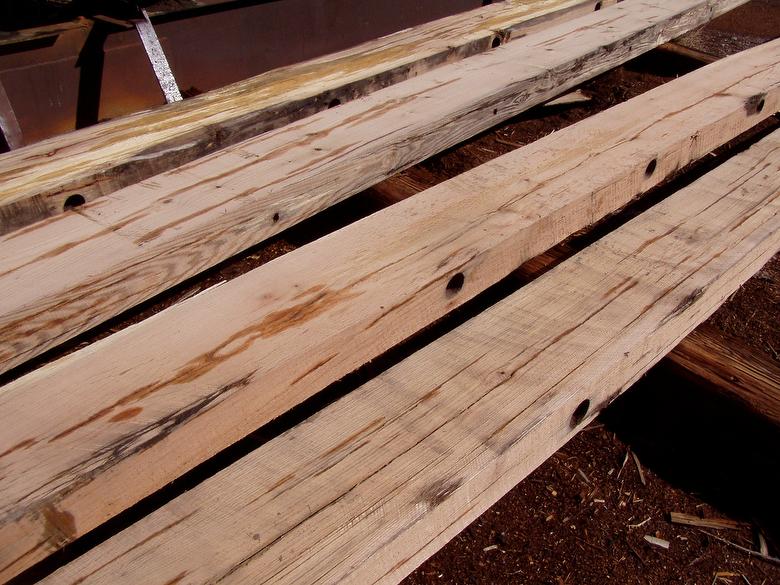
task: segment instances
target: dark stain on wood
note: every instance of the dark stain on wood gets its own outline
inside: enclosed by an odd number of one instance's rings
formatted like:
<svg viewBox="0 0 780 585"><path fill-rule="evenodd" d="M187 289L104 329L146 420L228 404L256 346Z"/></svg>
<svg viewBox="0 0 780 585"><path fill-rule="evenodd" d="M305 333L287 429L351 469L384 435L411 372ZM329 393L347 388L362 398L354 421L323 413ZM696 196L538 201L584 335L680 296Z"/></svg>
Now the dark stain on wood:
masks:
<svg viewBox="0 0 780 585"><path fill-rule="evenodd" d="M131 432L93 452L73 466L58 473L46 484L55 486L55 494L61 498L87 484L94 478L114 466L152 447L164 439L181 426L212 408L227 394L250 383L255 373L251 373L221 387L184 408L167 415L146 425L133 427Z"/></svg>
<svg viewBox="0 0 780 585"><path fill-rule="evenodd" d="M452 479L445 478L435 482L422 491L420 497L420 501L426 504L431 508L436 508L449 498L463 483L463 479L456 478Z"/></svg>
<svg viewBox="0 0 780 585"><path fill-rule="evenodd" d="M664 319L662 323L664 323L673 318L681 314L694 304L698 300L700 299L706 290L706 287L698 287L684 298Z"/></svg>
<svg viewBox="0 0 780 585"><path fill-rule="evenodd" d="M604 293L601 296L602 299L606 299L611 297L617 292L622 289L627 285L634 285L630 287L632 287L639 283L636 278L630 277L625 277L618 283L609 289Z"/></svg>
<svg viewBox="0 0 780 585"><path fill-rule="evenodd" d="M269 487L266 493L269 493L277 489L295 478L295 473L289 473L281 478Z"/></svg>
<svg viewBox="0 0 780 585"><path fill-rule="evenodd" d="M257 336L264 338L272 337L292 327L300 325L326 312L337 305L357 297L361 294L343 289L334 291L326 289L318 293L312 298L287 308L269 313L256 327Z"/></svg>
<svg viewBox="0 0 780 585"><path fill-rule="evenodd" d="M375 419L357 431L347 437L325 452L323 456L326 457L331 455L341 450L350 444L360 437L367 434L380 427L381 427L385 420L384 416Z"/></svg>
<svg viewBox="0 0 780 585"><path fill-rule="evenodd" d="M53 549L58 549L75 539L77 535L77 531L74 518L71 513L61 510L53 504L49 503L44 506L41 510L45 539Z"/></svg>
<svg viewBox="0 0 780 585"><path fill-rule="evenodd" d="M67 436L79 429L108 415L115 409L141 400L163 388L173 384L182 384L191 382L201 377L229 359L245 351L257 340L277 335L288 329L311 320L341 303L361 295L344 289L333 291L325 289L312 298L282 310L272 312L257 324L250 325L232 335L214 349L191 360L166 379L142 386L124 397L98 411L86 419L64 430L52 438L51 443Z"/></svg>
<svg viewBox="0 0 780 585"><path fill-rule="evenodd" d="M33 446L39 442L35 439L30 438L22 441L9 448L5 451L0 454L0 458L6 457L12 453L19 450L28 448Z"/></svg>
<svg viewBox="0 0 780 585"><path fill-rule="evenodd" d="M295 385L303 379L322 367L328 363L339 354L333 354L327 358L323 359L300 375L294 379L291 383L291 385Z"/></svg>
<svg viewBox="0 0 780 585"><path fill-rule="evenodd" d="M165 582L163 585L176 585L182 581L186 576L188 573L188 571L183 571L180 573L175 577Z"/></svg>

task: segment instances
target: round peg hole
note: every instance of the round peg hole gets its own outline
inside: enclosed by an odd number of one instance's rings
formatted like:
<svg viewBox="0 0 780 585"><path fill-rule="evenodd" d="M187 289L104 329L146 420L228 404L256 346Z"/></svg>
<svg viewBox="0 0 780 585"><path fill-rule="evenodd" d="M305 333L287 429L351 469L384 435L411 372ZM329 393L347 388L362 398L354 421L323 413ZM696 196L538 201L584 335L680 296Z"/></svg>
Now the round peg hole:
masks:
<svg viewBox="0 0 780 585"><path fill-rule="evenodd" d="M500 36L495 36L492 41L491 46L492 48L496 48L500 46L502 43Z"/></svg>
<svg viewBox="0 0 780 585"><path fill-rule="evenodd" d="M590 410L590 399L585 399L579 404L572 415L571 420L571 427L574 428L581 424Z"/></svg>
<svg viewBox="0 0 780 585"><path fill-rule="evenodd" d="M652 159L648 164L645 170L645 176L649 178L653 175L656 169L657 165L657 159Z"/></svg>
<svg viewBox="0 0 780 585"><path fill-rule="evenodd" d="M600 10L602 7L602 2L600 1L598 2L596 2L594 9L596 11Z"/></svg>
<svg viewBox="0 0 780 585"><path fill-rule="evenodd" d="M330 109L338 106L342 104L341 103L340 99L336 98L335 98L330 101L328 105L328 109Z"/></svg>
<svg viewBox="0 0 780 585"><path fill-rule="evenodd" d="M63 210L67 211L75 209L83 205L86 201L84 197L80 194L72 194L66 198L63 206Z"/></svg>
<svg viewBox="0 0 780 585"><path fill-rule="evenodd" d="M447 294L455 294L461 290L463 286L465 281L465 277L463 273L459 272L452 276L448 282L446 288Z"/></svg>

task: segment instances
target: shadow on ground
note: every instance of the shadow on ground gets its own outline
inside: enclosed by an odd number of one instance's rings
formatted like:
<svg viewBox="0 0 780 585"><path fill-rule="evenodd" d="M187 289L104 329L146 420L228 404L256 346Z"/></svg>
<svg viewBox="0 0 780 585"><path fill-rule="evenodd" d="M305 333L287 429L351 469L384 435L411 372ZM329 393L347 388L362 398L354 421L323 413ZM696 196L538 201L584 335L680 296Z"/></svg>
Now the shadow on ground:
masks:
<svg viewBox="0 0 780 585"><path fill-rule="evenodd" d="M780 427L747 411L732 400L675 377L669 368L662 366L653 369L636 386L613 403L601 416L602 422L637 453L643 463L657 475L676 487L695 495L733 518L750 522L760 527L776 554L780 543Z"/></svg>

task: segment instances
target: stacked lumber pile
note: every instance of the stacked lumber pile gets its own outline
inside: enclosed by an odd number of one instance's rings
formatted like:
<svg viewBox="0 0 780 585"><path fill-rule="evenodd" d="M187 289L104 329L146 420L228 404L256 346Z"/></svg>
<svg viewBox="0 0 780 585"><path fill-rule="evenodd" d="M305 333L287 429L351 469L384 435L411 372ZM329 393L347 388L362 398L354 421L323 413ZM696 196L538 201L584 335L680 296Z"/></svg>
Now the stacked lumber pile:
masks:
<svg viewBox="0 0 780 585"><path fill-rule="evenodd" d="M382 57L338 75L328 57L248 82L245 95L235 88L21 149L0 159L3 234L0 238L0 367L6 382L0 395L0 578L20 580L47 573L42 583L387 583L399 581L548 457L643 373L670 351L780 249L780 131L772 132L540 277L414 350L335 400L320 399L323 390L445 317L544 251L617 210L683 168L774 115L780 108L780 40L714 63L399 202L76 351L49 353L79 336L391 175L709 21L744 0L626 0L618 4L578 2L503 4L420 28L446 31L409 52L418 29L385 38L376 47ZM108 522L208 461L213 469L118 532ZM107 523L107 539L65 563L55 553ZM279 434L265 428L262 442L245 437L303 404L311 414ZM251 446L229 460L218 456L235 443ZM338 94L344 103L327 110L315 106ZM497 34L494 27L528 34Z"/></svg>

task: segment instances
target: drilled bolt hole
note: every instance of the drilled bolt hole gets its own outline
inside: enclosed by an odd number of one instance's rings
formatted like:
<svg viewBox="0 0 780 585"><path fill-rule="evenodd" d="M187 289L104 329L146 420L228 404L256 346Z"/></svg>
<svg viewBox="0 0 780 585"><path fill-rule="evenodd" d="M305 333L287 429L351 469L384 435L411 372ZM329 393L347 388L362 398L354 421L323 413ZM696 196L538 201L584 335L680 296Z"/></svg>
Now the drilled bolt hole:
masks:
<svg viewBox="0 0 780 585"><path fill-rule="evenodd" d="M602 2L598 1L600 2L596 2L594 10L597 11L601 9L602 7Z"/></svg>
<svg viewBox="0 0 780 585"><path fill-rule="evenodd" d="M571 427L574 428L581 424L590 410L590 399L585 399L578 405L573 414L571 420Z"/></svg>
<svg viewBox="0 0 780 585"><path fill-rule="evenodd" d="M645 176L649 178L653 175L656 169L657 165L657 159L652 159L648 164L645 171Z"/></svg>
<svg viewBox="0 0 780 585"><path fill-rule="evenodd" d="M500 46L502 44L502 40L499 36L495 36L492 41L491 46L492 48L496 48Z"/></svg>
<svg viewBox="0 0 780 585"><path fill-rule="evenodd" d="M273 223L277 223L280 219L280 215L277 211L273 216L272 219Z"/></svg>
<svg viewBox="0 0 780 585"><path fill-rule="evenodd" d="M447 293L452 294L459 292L462 288L465 282L465 278L464 274L459 272L452 276L447 284L446 289Z"/></svg>
<svg viewBox="0 0 780 585"><path fill-rule="evenodd" d="M75 209L83 205L86 201L84 197L80 194L75 194L68 196L64 203L63 208L64 211Z"/></svg>

